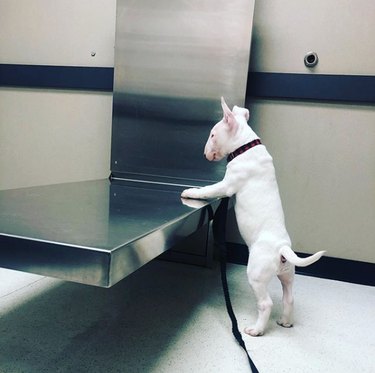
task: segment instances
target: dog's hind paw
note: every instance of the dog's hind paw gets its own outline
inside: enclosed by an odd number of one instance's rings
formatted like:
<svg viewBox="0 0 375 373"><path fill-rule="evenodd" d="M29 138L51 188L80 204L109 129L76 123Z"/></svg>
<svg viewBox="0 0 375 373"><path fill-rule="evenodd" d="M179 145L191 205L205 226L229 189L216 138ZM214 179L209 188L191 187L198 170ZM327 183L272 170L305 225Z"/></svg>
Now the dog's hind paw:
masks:
<svg viewBox="0 0 375 373"><path fill-rule="evenodd" d="M261 336L264 334L264 331L261 331L254 328L246 328L245 327L244 332L247 334L254 337Z"/></svg>
<svg viewBox="0 0 375 373"><path fill-rule="evenodd" d="M278 320L277 323L278 325L283 327L285 328L289 328L293 327L293 323L286 322L282 320Z"/></svg>

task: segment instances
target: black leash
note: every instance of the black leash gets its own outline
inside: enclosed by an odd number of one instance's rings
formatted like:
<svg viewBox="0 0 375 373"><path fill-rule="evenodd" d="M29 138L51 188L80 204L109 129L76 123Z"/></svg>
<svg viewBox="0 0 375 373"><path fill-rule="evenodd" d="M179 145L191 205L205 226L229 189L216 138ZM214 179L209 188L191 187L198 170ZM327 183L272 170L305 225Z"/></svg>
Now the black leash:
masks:
<svg viewBox="0 0 375 373"><path fill-rule="evenodd" d="M215 246L219 249L220 254L221 276L222 285L224 294L227 311L232 323L232 332L238 343L243 349L247 355L252 373L259 373L247 350L241 334L238 328L238 324L233 309L230 298L226 272L227 255L226 238L226 227L227 213L229 198L223 198L216 212L213 217L213 233ZM209 209L210 218L212 218L212 210Z"/></svg>

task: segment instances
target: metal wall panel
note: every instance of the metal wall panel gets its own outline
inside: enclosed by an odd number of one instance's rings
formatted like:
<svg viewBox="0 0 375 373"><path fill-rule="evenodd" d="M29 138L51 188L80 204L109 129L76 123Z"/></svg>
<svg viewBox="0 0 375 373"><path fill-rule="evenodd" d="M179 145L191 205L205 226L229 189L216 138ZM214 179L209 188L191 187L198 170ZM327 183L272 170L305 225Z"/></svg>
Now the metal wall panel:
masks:
<svg viewBox="0 0 375 373"><path fill-rule="evenodd" d="M203 156L203 148L210 129L221 117L220 96L224 95L229 104L244 104L246 89L254 0L218 1L214 0L172 1L168 0L158 1L157 6L149 0L134 1L118 0L117 8L116 40L111 169L115 177L126 177L127 173L139 174L142 179L152 175L181 179L215 181L221 179L225 164L210 164Z"/></svg>
<svg viewBox="0 0 375 373"><path fill-rule="evenodd" d="M220 96L225 95L229 103L243 104L245 99L252 21L253 0L237 0L229 3L222 1L159 1L156 6L150 1L118 0L112 160L114 175L138 178L138 182L102 180L5 191L0 192L0 266L47 275L98 286L109 287L146 263L191 235L204 229L209 219L208 206L216 210L219 200L185 202L181 200L182 185L165 185L169 182L184 179L181 183L192 184L221 178L221 166L215 167L203 158L203 146L210 128L221 117Z"/></svg>

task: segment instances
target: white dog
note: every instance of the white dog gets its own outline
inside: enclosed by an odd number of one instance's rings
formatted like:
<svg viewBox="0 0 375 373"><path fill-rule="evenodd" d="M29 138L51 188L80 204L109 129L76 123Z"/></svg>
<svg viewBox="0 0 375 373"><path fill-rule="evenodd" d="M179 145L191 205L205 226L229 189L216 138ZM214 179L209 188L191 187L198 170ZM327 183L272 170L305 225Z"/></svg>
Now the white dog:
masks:
<svg viewBox="0 0 375 373"><path fill-rule="evenodd" d="M318 260L325 252L321 251L307 258L299 258L291 248L291 241L285 227L284 216L274 169L272 158L248 124L249 113L247 109L234 106L232 112L228 107L222 97L221 102L224 115L223 119L214 126L211 131L203 153L209 161L219 161L228 155L228 163L223 180L215 184L199 188L193 188L184 190L181 196L185 198L204 199L235 196L235 213L240 233L250 251L247 269L248 278L257 299L258 317L254 326L244 329L246 333L252 336L259 336L263 334L270 315L273 303L268 292L268 285L273 275L277 275L281 282L283 290L283 313L277 324L290 328L293 324L292 318L293 304L292 286L295 266L307 266Z"/></svg>

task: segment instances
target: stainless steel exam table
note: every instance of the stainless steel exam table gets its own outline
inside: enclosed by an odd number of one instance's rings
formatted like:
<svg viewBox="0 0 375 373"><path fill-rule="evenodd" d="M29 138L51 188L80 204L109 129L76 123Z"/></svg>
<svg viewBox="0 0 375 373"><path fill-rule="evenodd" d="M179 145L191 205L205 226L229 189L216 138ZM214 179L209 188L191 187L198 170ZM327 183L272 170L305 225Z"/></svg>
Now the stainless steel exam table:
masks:
<svg viewBox="0 0 375 373"><path fill-rule="evenodd" d="M156 5L149 0L117 0L111 156L111 179L0 191L0 267L15 269L103 287L110 287L141 266L202 229L208 229L208 205L215 210L220 200L183 202L180 197L183 188L217 182L224 176L225 164L207 161L203 155L204 143L213 124L221 118L220 96L225 96L230 104L243 105L245 100L254 5L254 0L236 0L219 4L214 0L193 0L186 2L160 1ZM208 250L207 241L203 241L204 250ZM205 253L208 261L212 253Z"/></svg>
<svg viewBox="0 0 375 373"><path fill-rule="evenodd" d="M182 203L180 196L183 187L131 182L112 182L108 180L98 180L1 191L0 195L0 266L102 287L110 287L129 274L191 234L208 222L206 207L211 202L201 202L195 207L190 207ZM213 201L214 208L218 201Z"/></svg>

